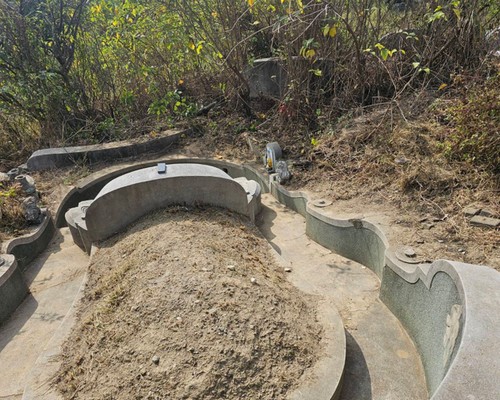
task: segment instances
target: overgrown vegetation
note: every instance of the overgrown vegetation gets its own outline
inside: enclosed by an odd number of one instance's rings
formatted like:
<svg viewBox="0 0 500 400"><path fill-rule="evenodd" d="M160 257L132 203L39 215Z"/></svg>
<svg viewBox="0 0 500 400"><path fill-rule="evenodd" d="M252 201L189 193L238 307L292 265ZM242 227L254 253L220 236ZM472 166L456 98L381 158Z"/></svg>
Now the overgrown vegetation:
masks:
<svg viewBox="0 0 500 400"><path fill-rule="evenodd" d="M454 0L408 1L405 7L386 0L108 0L27 0L0 0L0 165L12 166L36 148L77 143L94 143L125 138L169 126L194 115L206 104L215 104L248 120L247 126L271 129L278 137L293 129L301 142L300 151L314 152L315 137L360 109L386 103L406 121L422 110L401 105L413 94L427 91L434 97L445 93L457 75L467 76L479 71L482 77L487 54L499 47L492 31L500 25L500 8L496 0ZM485 92L479 87L465 96L464 103L450 111L453 127L442 148L454 159L467 159L498 172L498 100L498 77L487 80ZM256 58L275 57L286 71L287 81L282 98L250 99L247 69Z"/></svg>

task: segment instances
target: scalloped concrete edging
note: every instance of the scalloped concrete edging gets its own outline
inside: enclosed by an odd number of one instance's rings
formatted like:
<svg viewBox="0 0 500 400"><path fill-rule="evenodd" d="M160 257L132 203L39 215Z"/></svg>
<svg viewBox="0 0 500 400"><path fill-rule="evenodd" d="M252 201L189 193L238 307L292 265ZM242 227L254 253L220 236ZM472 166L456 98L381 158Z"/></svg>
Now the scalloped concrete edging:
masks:
<svg viewBox="0 0 500 400"><path fill-rule="evenodd" d="M3 265L0 265L0 324L7 320L25 298L29 291L28 287L25 282L17 262L13 255L6 254L2 254L1 257L4 260Z"/></svg>
<svg viewBox="0 0 500 400"><path fill-rule="evenodd" d="M182 134L184 134L188 131L179 131L169 130L162 132L160 137L154 138L141 142L131 140L114 142L104 144L44 149L36 151L31 155L27 162L28 169L32 171L41 171L70 166L82 161L91 164L103 161L115 160L138 155L149 152L158 151L162 148L167 148L179 140Z"/></svg>
<svg viewBox="0 0 500 400"><path fill-rule="evenodd" d="M46 208L43 211L45 215L44 219L37 229L32 233L6 241L2 244L1 253L10 254L15 256L20 269L24 270L28 264L36 258L47 246L51 240L55 232L55 227L54 222L50 213Z"/></svg>
<svg viewBox="0 0 500 400"><path fill-rule="evenodd" d="M90 254L92 243L105 239L117 233L142 216L154 210L174 204L204 204L222 207L248 217L253 223L261 207L260 199L261 187L255 181L244 178L232 178L219 168L207 165L190 163L171 164L161 173L157 167L146 167L121 175L105 185L94 199L80 202L78 207L72 208L65 213L65 218L68 224L75 243Z"/></svg>
<svg viewBox="0 0 500 400"><path fill-rule="evenodd" d="M44 209L45 218L34 232L2 243L0 256L6 260L5 266L0 266L0 324L9 318L26 297L29 291L22 275L22 272L30 262L34 260L47 246L50 242L55 232L55 227L50 212ZM10 267L6 269L6 264Z"/></svg>
<svg viewBox="0 0 500 400"><path fill-rule="evenodd" d="M412 265L399 261L395 256L384 234L377 224L363 219L342 220L329 217L310 206L308 196L299 192L290 192L271 180L266 179L250 166L240 166L222 161L189 158L163 161L170 163L193 162L212 165L225 170L233 177L243 176L260 182L264 192L270 191L279 201L305 217L307 234L318 243L345 257L361 263L373 270L381 280L380 298L398 318L414 341L422 358L429 391L432 399L471 399L494 398L500 391L500 383L496 377L500 368L500 355L496 345L500 338L500 318L496 312L500 306L500 274L491 268L443 260L439 260L431 264ZM90 198L89 194L103 187L105 183L126 172L153 165L157 162L148 162L129 166L109 172L105 171L87 178L80 187L74 188L61 203L57 216L64 215L69 203Z"/></svg>

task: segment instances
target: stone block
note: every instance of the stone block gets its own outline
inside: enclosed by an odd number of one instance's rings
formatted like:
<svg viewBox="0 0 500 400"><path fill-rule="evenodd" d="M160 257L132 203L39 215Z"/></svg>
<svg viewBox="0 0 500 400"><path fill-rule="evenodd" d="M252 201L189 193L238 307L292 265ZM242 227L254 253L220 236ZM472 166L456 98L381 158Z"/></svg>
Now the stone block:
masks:
<svg viewBox="0 0 500 400"><path fill-rule="evenodd" d="M479 214L481 211L481 209L476 207L466 207L463 211L464 215L468 217L472 217Z"/></svg>
<svg viewBox="0 0 500 400"><path fill-rule="evenodd" d="M491 228L499 228L500 226L500 219L481 216L479 215L475 215L477 216L472 217L470 221L471 224L477 226Z"/></svg>

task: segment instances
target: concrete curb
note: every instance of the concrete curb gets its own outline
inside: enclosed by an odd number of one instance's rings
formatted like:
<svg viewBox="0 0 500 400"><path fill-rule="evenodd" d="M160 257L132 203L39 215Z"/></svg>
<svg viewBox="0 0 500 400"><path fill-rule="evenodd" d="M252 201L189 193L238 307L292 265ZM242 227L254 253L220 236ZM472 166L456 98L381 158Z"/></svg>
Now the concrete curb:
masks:
<svg viewBox="0 0 500 400"><path fill-rule="evenodd" d="M179 140L179 138L188 131L165 131L158 137L152 138L145 141L122 141L96 145L80 146L46 149L35 151L27 161L28 169L32 171L41 171L70 166L79 162L83 162L89 164L94 164L98 162L121 159L145 153L163 150L169 147Z"/></svg>
<svg viewBox="0 0 500 400"><path fill-rule="evenodd" d="M495 398L500 391L500 383L496 376L500 368L500 355L496 345L500 338L500 318L496 312L500 306L500 274L491 268L441 260L430 264L413 265L402 262L395 257L383 232L377 224L362 218L346 220L329 217L310 206L308 196L299 192L290 192L274 182L266 183L267 179L251 167L237 165L222 161L189 158L163 161L169 163L197 163L215 166L228 172L233 178L244 176L260 183L264 192L269 191L281 202L306 218L307 233L313 240L343 256L364 264L375 272L381 280L380 297L401 322L414 341L420 353L426 374L429 392L432 399L484 399ZM156 161L102 171L89 177L78 187L72 190L61 204L57 216L63 216L71 203L92 198L90 194L100 190L106 182L127 172L153 165Z"/></svg>
<svg viewBox="0 0 500 400"><path fill-rule="evenodd" d="M2 254L3 265L0 266L0 324L6 321L21 303L29 292L29 290L23 278L22 274L15 258L14 255Z"/></svg>
<svg viewBox="0 0 500 400"><path fill-rule="evenodd" d="M55 232L55 226L51 215L48 210L44 210L45 215L44 219L35 232L15 238L5 242L2 244L1 253L10 254L15 255L19 268L22 270L42 252L43 252L51 240Z"/></svg>

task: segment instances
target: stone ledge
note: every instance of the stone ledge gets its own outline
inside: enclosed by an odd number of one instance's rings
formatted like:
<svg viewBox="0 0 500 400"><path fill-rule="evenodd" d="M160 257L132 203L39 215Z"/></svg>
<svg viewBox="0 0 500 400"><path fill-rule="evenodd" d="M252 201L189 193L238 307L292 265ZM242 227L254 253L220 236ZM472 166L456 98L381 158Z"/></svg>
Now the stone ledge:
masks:
<svg viewBox="0 0 500 400"><path fill-rule="evenodd" d="M158 152L173 145L186 131L164 131L160 136L141 141L135 140L113 142L105 144L56 148L46 149L35 151L27 161L27 166L30 171L39 171L71 166L79 162L83 162L89 164L93 164L104 161L116 160L150 152Z"/></svg>

